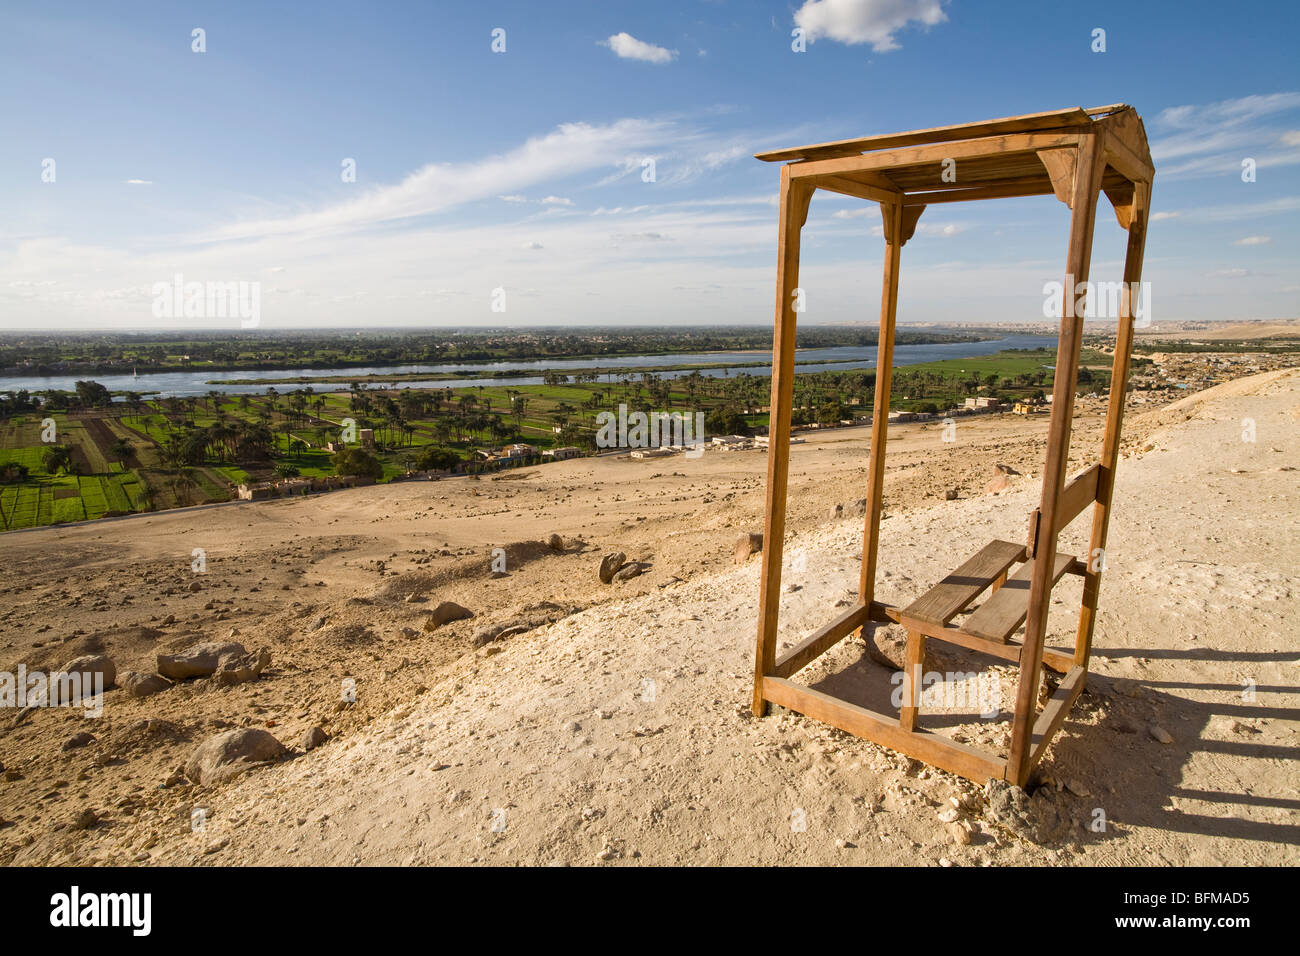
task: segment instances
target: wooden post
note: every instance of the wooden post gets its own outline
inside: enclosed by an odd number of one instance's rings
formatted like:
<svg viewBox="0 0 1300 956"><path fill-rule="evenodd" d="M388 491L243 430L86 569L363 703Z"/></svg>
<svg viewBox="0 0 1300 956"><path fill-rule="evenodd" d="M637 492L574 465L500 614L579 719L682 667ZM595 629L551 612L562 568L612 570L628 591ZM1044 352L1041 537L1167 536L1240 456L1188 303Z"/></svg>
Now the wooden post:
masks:
<svg viewBox="0 0 1300 956"><path fill-rule="evenodd" d="M869 461L868 490L864 521L864 533L859 592L861 602L869 609L874 597L887 439L901 248L904 241L903 205L901 201L881 204L886 246L882 291L882 299L874 396L873 419Z"/></svg>
<svg viewBox="0 0 1300 956"><path fill-rule="evenodd" d="M915 732L922 693L926 638L921 632L909 629L906 643L904 675L902 686L902 704L900 708L899 721L901 729L910 732Z"/></svg>
<svg viewBox="0 0 1300 956"><path fill-rule="evenodd" d="M779 233L769 432L765 530L762 552L760 607L756 644L753 708L754 716L764 716L767 708L763 695L763 679L774 671L778 621L792 416L796 322L794 295L798 284L800 237L814 188L806 183L792 183L788 165L781 169Z"/></svg>
<svg viewBox="0 0 1300 956"><path fill-rule="evenodd" d="M1141 281L1150 184L1137 182L1132 208L1123 275L1124 282L1113 363L1105 433L1103 443L1089 550L1085 560L1087 571L1084 577L1082 603L1073 663L1086 669L1089 661L1101 580L1101 570L1092 570L1099 557L1103 566L1121 436L1133 338L1132 288Z"/></svg>
<svg viewBox="0 0 1300 956"><path fill-rule="evenodd" d="M1013 784L1024 785L1031 755L1031 737L1036 707L1057 540L1057 507L1064 489L1083 323L1077 307L1074 285L1088 280L1094 222L1104 161L1100 132L1081 136L1071 206L1071 223L1064 294L1053 390L1053 407L1040 503L1041 520L1030 590L1023 646L1020 657L1018 687L1006 776Z"/></svg>

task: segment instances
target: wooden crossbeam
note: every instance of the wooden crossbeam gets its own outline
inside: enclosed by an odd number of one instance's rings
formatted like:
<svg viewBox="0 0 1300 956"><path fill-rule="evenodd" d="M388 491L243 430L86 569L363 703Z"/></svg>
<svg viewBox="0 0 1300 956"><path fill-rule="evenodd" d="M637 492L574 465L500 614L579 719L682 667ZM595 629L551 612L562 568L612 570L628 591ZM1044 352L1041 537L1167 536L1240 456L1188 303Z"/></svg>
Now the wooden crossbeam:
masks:
<svg viewBox="0 0 1300 956"><path fill-rule="evenodd" d="M823 176L933 164L937 167L946 159L957 161L979 157L1006 156L1079 145L1080 135L1067 133L1031 133L1007 136L1001 136L870 153L861 155L793 163L785 167L797 181Z"/></svg>
<svg viewBox="0 0 1300 956"><path fill-rule="evenodd" d="M1063 723L1071 707L1084 687L1087 673L1085 667L1073 666L1062 680L1034 724L1031 742L1032 754L1029 763L1028 769L1032 769L1043 757L1052 739Z"/></svg>
<svg viewBox="0 0 1300 956"><path fill-rule="evenodd" d="M802 669L869 620L869 606L858 604L818 630L777 659L772 674L781 677L788 677Z"/></svg>
<svg viewBox="0 0 1300 956"><path fill-rule="evenodd" d="M990 778L1004 779L1006 760L981 750L922 729L912 732L901 729L898 719L838 699L814 689L797 685L783 678L767 677L762 680L762 693L767 700L860 737L868 739L976 782L983 783Z"/></svg>

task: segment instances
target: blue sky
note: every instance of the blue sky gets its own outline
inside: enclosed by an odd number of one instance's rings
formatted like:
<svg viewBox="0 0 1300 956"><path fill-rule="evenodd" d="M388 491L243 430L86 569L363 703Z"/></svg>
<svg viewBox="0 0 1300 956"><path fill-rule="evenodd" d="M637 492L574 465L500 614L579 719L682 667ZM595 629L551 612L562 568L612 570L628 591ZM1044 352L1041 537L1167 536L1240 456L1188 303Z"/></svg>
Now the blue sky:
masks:
<svg viewBox="0 0 1300 956"><path fill-rule="evenodd" d="M1061 108L1129 102L1143 115L1157 165L1146 265L1155 320L1294 317L1300 310L1300 88L1296 4L974 2L970 0L733 1L684 3L265 3L9 3L0 17L0 328L141 328L187 324L152 316L155 282L261 282L263 328L315 326L771 323L779 168L751 158L764 149ZM1063 271L1068 211L1051 197L933 207L904 251L901 322L1042 320L1043 285ZM876 206L819 193L804 234L805 322L877 321L882 243ZM1094 279L1118 279L1124 236L1103 201L1093 260ZM1243 158L1257 160L1256 182L1241 181ZM490 311L495 288L506 289L506 313ZM806 30L806 52L791 50L794 27ZM192 52L193 29L205 30L206 53ZM1092 52L1094 28L1105 29L1106 52ZM496 28L505 30L505 53L491 50ZM347 158L356 161L355 183L340 176ZM654 182L643 181L644 160L654 159Z"/></svg>

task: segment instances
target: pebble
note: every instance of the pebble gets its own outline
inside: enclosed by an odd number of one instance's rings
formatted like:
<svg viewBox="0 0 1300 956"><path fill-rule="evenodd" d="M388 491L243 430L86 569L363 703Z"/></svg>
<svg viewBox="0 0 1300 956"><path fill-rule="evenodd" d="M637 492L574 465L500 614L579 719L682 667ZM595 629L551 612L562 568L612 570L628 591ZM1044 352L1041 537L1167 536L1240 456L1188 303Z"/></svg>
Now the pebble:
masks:
<svg viewBox="0 0 1300 956"><path fill-rule="evenodd" d="M1165 730L1157 725L1152 725L1149 729L1150 736L1157 741L1162 744L1168 745L1173 743L1173 737Z"/></svg>

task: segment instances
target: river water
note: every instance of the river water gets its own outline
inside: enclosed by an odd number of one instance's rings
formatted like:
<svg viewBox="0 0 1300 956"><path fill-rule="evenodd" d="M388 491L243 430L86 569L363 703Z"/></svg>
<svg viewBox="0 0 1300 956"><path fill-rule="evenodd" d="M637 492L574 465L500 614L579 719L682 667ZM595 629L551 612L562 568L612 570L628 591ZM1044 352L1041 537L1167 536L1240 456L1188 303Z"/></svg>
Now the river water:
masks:
<svg viewBox="0 0 1300 956"><path fill-rule="evenodd" d="M178 397L203 395L212 389L230 394L261 394L271 385L284 394L311 384L316 391L347 391L347 383L278 383L273 380L287 377L348 375L362 381L367 375L464 372L473 370L522 372L517 376L479 379L411 380L388 385L394 388L470 387L476 385L520 386L542 384L542 372L665 366L710 363L770 362L770 353L734 351L622 356L567 360L563 359L349 368L218 372L203 369L138 375L0 376L0 392L13 391L73 390L76 379L93 379L114 392L134 391L146 396ZM894 365L913 365L939 360L982 356L1010 348L1055 348L1055 337L1036 335L1009 335L998 339L976 342L896 345ZM807 348L796 353L796 369L799 373L870 368L876 364L876 347ZM766 377L771 373L770 363L742 369L699 369L701 376L716 377L748 374ZM222 385L221 380L258 379L266 384ZM662 379L690 375L690 370L656 372Z"/></svg>

